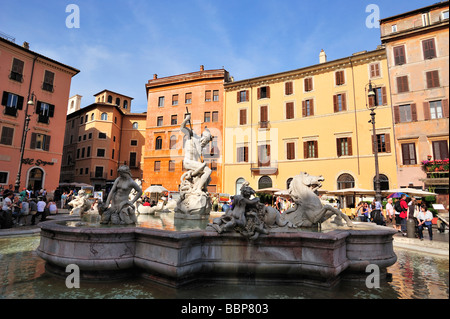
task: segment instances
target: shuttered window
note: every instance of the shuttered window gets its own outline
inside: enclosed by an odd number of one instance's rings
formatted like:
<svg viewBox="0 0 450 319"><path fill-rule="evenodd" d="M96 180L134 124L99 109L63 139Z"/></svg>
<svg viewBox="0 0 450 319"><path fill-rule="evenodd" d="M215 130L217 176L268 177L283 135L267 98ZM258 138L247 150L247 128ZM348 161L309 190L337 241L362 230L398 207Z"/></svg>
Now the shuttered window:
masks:
<svg viewBox="0 0 450 319"><path fill-rule="evenodd" d="M436 54L435 43L434 39L429 39L422 41L423 54L425 60L426 59L431 59L436 57Z"/></svg>
<svg viewBox="0 0 450 319"><path fill-rule="evenodd" d="M336 85L341 85L345 84L345 82L344 71L336 71L335 74L335 80Z"/></svg>
<svg viewBox="0 0 450 319"><path fill-rule="evenodd" d="M42 89L47 91L49 92L53 92L54 87L53 86L54 82L54 78L55 74L53 72L46 70L44 76L44 80L43 82Z"/></svg>
<svg viewBox="0 0 450 319"><path fill-rule="evenodd" d="M337 145L337 155L338 157L343 156L351 156L352 154L352 141L351 137L346 137L344 138L338 138L336 139Z"/></svg>
<svg viewBox="0 0 450 319"><path fill-rule="evenodd" d="M294 104L293 102L289 102L287 103L286 104L286 119L293 119L294 117Z"/></svg>
<svg viewBox="0 0 450 319"><path fill-rule="evenodd" d="M260 109L260 121L263 123L268 122L268 107L266 104L265 106L261 106Z"/></svg>
<svg viewBox="0 0 450 319"><path fill-rule="evenodd" d="M206 92L205 90L205 102L210 102L211 100L211 90L207 90Z"/></svg>
<svg viewBox="0 0 450 319"><path fill-rule="evenodd" d="M238 103L242 102L246 102L249 101L249 91L247 90L241 90L243 91L238 91L237 94L237 101Z"/></svg>
<svg viewBox="0 0 450 319"><path fill-rule="evenodd" d="M432 88L439 87L440 85L439 77L439 73L436 69L435 71L432 71L426 72L427 88Z"/></svg>
<svg viewBox="0 0 450 319"><path fill-rule="evenodd" d="M247 123L247 110L245 109L240 109L239 112L239 124L242 125L246 125Z"/></svg>
<svg viewBox="0 0 450 319"><path fill-rule="evenodd" d="M266 145L268 144L264 145L259 145L258 148L258 166L261 167L269 167L270 165L270 145Z"/></svg>
<svg viewBox="0 0 450 319"><path fill-rule="evenodd" d="M212 122L218 122L219 120L219 112L217 111L213 111L212 114Z"/></svg>
<svg viewBox="0 0 450 319"><path fill-rule="evenodd" d="M413 165L417 164L415 147L415 143L403 143L405 144L401 144L402 154L402 161L403 165Z"/></svg>
<svg viewBox="0 0 450 319"><path fill-rule="evenodd" d="M155 161L154 164L154 172L159 172L161 167L161 162L159 161Z"/></svg>
<svg viewBox="0 0 450 319"><path fill-rule="evenodd" d="M49 147L51 138L51 136L42 134L34 133L32 133L31 137L30 148L33 149L40 149L45 151L49 151Z"/></svg>
<svg viewBox="0 0 450 319"><path fill-rule="evenodd" d="M192 93L186 93L185 96L185 104L191 104L192 102Z"/></svg>
<svg viewBox="0 0 450 319"><path fill-rule="evenodd" d="M304 81L304 88L305 92L308 92L313 90L313 78L311 77L307 78L305 78Z"/></svg>
<svg viewBox="0 0 450 319"><path fill-rule="evenodd" d="M433 158L436 160L442 160L447 159L449 158L448 149L448 141L446 140L442 140L438 141L434 141L432 142L433 154Z"/></svg>
<svg viewBox="0 0 450 319"><path fill-rule="evenodd" d="M390 141L390 134L378 134L376 135L377 141L376 146L377 144L377 149L378 153L389 153L391 152ZM372 138L372 151L374 154L374 148L375 144L373 142L373 135Z"/></svg>
<svg viewBox="0 0 450 319"><path fill-rule="evenodd" d="M401 65L406 63L405 52L404 46L402 45L393 48L394 57L394 61L395 65Z"/></svg>
<svg viewBox="0 0 450 319"><path fill-rule="evenodd" d="M304 147L304 157L305 159L310 158L318 158L318 142L316 141L307 141L303 143Z"/></svg>
<svg viewBox="0 0 450 319"><path fill-rule="evenodd" d="M179 98L178 94L174 94L173 96L172 94L172 105L174 106L178 105L178 98Z"/></svg>
<svg viewBox="0 0 450 319"><path fill-rule="evenodd" d="M8 145L12 145L14 132L14 128L3 126L1 135L0 144Z"/></svg>
<svg viewBox="0 0 450 319"><path fill-rule="evenodd" d="M249 161L248 152L248 146L244 146L242 147L238 147L237 150L237 161L238 163L243 162L247 162Z"/></svg>
<svg viewBox="0 0 450 319"><path fill-rule="evenodd" d="M23 81L23 74L24 62L14 57L12 67L9 78L16 81L21 82Z"/></svg>
<svg viewBox="0 0 450 319"><path fill-rule="evenodd" d="M409 92L408 77L406 76L401 76L396 78L397 80L397 91L398 93Z"/></svg>
<svg viewBox="0 0 450 319"><path fill-rule="evenodd" d="M289 82L285 82L285 95L292 95L293 93L293 82L291 81Z"/></svg>
<svg viewBox="0 0 450 319"><path fill-rule="evenodd" d="M270 88L269 86L265 86L257 89L257 99L270 98Z"/></svg>
<svg viewBox="0 0 450 319"><path fill-rule="evenodd" d="M287 143L286 144L286 156L287 160L291 160L295 159L295 142L289 142Z"/></svg>
<svg viewBox="0 0 450 319"><path fill-rule="evenodd" d="M333 104L335 114L337 112L346 111L347 107L346 102L346 94L344 93L340 93L342 94L337 94L333 96Z"/></svg>
<svg viewBox="0 0 450 319"><path fill-rule="evenodd" d="M302 101L302 116L304 117L313 116L314 114L314 100L312 99L307 99L309 100Z"/></svg>
<svg viewBox="0 0 450 319"><path fill-rule="evenodd" d="M370 77L372 78L379 77L380 75L380 64L378 63L373 63L369 65L370 71Z"/></svg>

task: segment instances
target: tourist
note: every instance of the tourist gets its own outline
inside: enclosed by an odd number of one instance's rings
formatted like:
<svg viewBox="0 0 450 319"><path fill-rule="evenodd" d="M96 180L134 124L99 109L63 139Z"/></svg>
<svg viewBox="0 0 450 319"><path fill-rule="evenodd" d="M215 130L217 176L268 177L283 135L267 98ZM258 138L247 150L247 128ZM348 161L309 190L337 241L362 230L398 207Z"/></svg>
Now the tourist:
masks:
<svg viewBox="0 0 450 319"><path fill-rule="evenodd" d="M58 210L56 203L54 202L52 198L50 198L46 207L51 215L53 215L57 214Z"/></svg>
<svg viewBox="0 0 450 319"><path fill-rule="evenodd" d="M393 208L392 202L393 204L393 200L392 198L388 198L386 206L386 215L387 223L392 223L395 213L394 206Z"/></svg>
<svg viewBox="0 0 450 319"><path fill-rule="evenodd" d="M12 213L13 198L14 194L12 191L6 190L5 189L3 196L4 196L2 210L0 213L0 228L11 228L13 224Z"/></svg>
<svg viewBox="0 0 450 319"><path fill-rule="evenodd" d="M429 239L432 240L433 238L432 228L432 224L433 214L428 210L426 205L422 203L420 210L420 211L417 216L418 224L418 229L419 239L423 241L423 227L427 227L429 235Z"/></svg>
<svg viewBox="0 0 450 319"><path fill-rule="evenodd" d="M26 219L30 212L30 207L29 202L27 198L24 198L23 202L22 200L22 205L21 212L25 220L24 224L26 224Z"/></svg>
<svg viewBox="0 0 450 319"><path fill-rule="evenodd" d="M62 210L65 206L68 195L66 191L65 190L61 196L61 208Z"/></svg>
<svg viewBox="0 0 450 319"><path fill-rule="evenodd" d="M20 222L23 216L24 216L21 211L22 209L22 201L20 200L20 196L15 196L13 201L12 210L12 214L13 218L15 221L15 225L22 226L24 225L20 223Z"/></svg>
<svg viewBox="0 0 450 319"><path fill-rule="evenodd" d="M400 225L401 231L403 235L403 236L407 236L407 230L406 223L408 216L407 211L408 213L408 205L406 202L406 194L402 194L401 196L400 203L401 210L399 216L401 220Z"/></svg>
<svg viewBox="0 0 450 319"><path fill-rule="evenodd" d="M364 201L363 203L362 201L358 203L356 210L356 217L358 217L362 222L362 218L364 206Z"/></svg>
<svg viewBox="0 0 450 319"><path fill-rule="evenodd" d="M23 188L21 192L19 194L20 197L20 201L23 201L26 197L27 199L27 195L28 195L26 191L26 188Z"/></svg>
<svg viewBox="0 0 450 319"><path fill-rule="evenodd" d="M40 197L38 202L37 203L37 212L36 214L32 216L31 225L35 225L35 221L36 217L40 215L41 217L40 221L45 221L46 219L45 209L47 205L43 197Z"/></svg>

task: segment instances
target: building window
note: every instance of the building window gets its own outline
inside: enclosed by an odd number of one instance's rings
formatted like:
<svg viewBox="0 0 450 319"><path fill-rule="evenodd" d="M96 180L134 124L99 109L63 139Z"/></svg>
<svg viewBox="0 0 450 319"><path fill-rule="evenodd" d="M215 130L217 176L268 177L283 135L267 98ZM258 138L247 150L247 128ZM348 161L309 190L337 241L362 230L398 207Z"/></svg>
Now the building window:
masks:
<svg viewBox="0 0 450 319"><path fill-rule="evenodd" d="M344 93L339 94L333 95L333 104L335 114L337 112L346 111L346 94Z"/></svg>
<svg viewBox="0 0 450 319"><path fill-rule="evenodd" d="M42 134L32 133L31 141L30 146L31 149L38 149L46 151L49 151L49 148L51 136L46 135Z"/></svg>
<svg viewBox="0 0 450 319"><path fill-rule="evenodd" d="M158 126L163 126L163 116L159 116L158 118L157 116L157 126L160 127Z"/></svg>
<svg viewBox="0 0 450 319"><path fill-rule="evenodd" d="M54 112L55 106L50 104L38 101L36 108L36 112L38 115L38 122L48 124L49 122L49 118L54 116Z"/></svg>
<svg viewBox="0 0 450 319"><path fill-rule="evenodd" d="M95 177L98 178L103 178L103 167L101 166L96 166L95 169Z"/></svg>
<svg viewBox="0 0 450 319"><path fill-rule="evenodd" d="M263 176L259 179L258 184L258 189L271 188L272 186L272 181L270 177L268 176Z"/></svg>
<svg viewBox="0 0 450 319"><path fill-rule="evenodd" d="M349 188L353 188L355 186L355 182L353 176L347 173L343 173L345 174L341 174L337 179L337 186L338 190L343 189Z"/></svg>
<svg viewBox="0 0 450 319"><path fill-rule="evenodd" d="M86 157L90 157L91 155L91 147L89 146L88 145L86 153Z"/></svg>
<svg viewBox="0 0 450 319"><path fill-rule="evenodd" d="M211 120L211 112L204 112L204 122L210 122Z"/></svg>
<svg viewBox="0 0 450 319"><path fill-rule="evenodd" d="M162 148L162 137L160 136L158 136L155 141L155 150L161 150Z"/></svg>
<svg viewBox="0 0 450 319"><path fill-rule="evenodd" d="M430 116L431 119L434 119L443 118L443 111L441 99L437 101L433 101L429 102Z"/></svg>
<svg viewBox="0 0 450 319"><path fill-rule="evenodd" d="M246 102L249 101L249 91L247 90L243 90L238 92L237 93L237 101L238 103L242 102Z"/></svg>
<svg viewBox="0 0 450 319"><path fill-rule="evenodd" d="M266 144L264 145L259 145L258 148L258 166L261 167L270 167L271 162L270 155L270 145Z"/></svg>
<svg viewBox="0 0 450 319"><path fill-rule="evenodd" d="M118 106L120 106L120 98L116 98L116 103L114 103Z"/></svg>
<svg viewBox="0 0 450 319"><path fill-rule="evenodd" d="M397 25L395 24L391 26L391 32L397 32Z"/></svg>
<svg viewBox="0 0 450 319"><path fill-rule="evenodd" d="M260 127L265 128L267 128L268 118L268 106L266 105L260 107Z"/></svg>
<svg viewBox="0 0 450 319"><path fill-rule="evenodd" d="M80 149L77 149L77 153L76 158L79 159L80 157Z"/></svg>
<svg viewBox="0 0 450 319"><path fill-rule="evenodd" d="M247 110L245 109L240 109L239 112L239 124L242 125L246 125L247 123Z"/></svg>
<svg viewBox="0 0 450 319"><path fill-rule="evenodd" d="M155 161L154 164L154 172L158 172L160 171L161 163L160 161Z"/></svg>
<svg viewBox="0 0 450 319"><path fill-rule="evenodd" d="M83 146L81 153L81 158L84 158L85 156L85 149Z"/></svg>
<svg viewBox="0 0 450 319"><path fill-rule="evenodd" d="M412 104L408 104L397 106L394 107L394 119L395 123L412 122L413 122L417 121L417 117L416 104L414 103Z"/></svg>
<svg viewBox="0 0 450 319"><path fill-rule="evenodd" d="M244 183L245 183L245 179L243 178L239 178L236 180L235 187L235 194L241 194L241 188Z"/></svg>
<svg viewBox="0 0 450 319"><path fill-rule="evenodd" d="M311 77L307 78L305 78L304 81L304 88L305 92L308 92L313 90L313 78Z"/></svg>
<svg viewBox="0 0 450 319"><path fill-rule="evenodd" d="M185 96L185 104L191 104L192 102L192 93L186 93Z"/></svg>
<svg viewBox="0 0 450 319"><path fill-rule="evenodd" d="M217 161L213 159L210 161L210 163L209 168L210 166L211 171L217 171Z"/></svg>
<svg viewBox="0 0 450 319"><path fill-rule="evenodd" d="M133 122L132 127L132 129L138 129L139 125L138 126L138 122Z"/></svg>
<svg viewBox="0 0 450 319"><path fill-rule="evenodd" d="M91 120L92 122L95 118L95 114L93 112L91 115Z"/></svg>
<svg viewBox="0 0 450 319"><path fill-rule="evenodd" d="M9 77L10 79L15 81L22 82L23 80L23 76L24 62L14 57L12 67Z"/></svg>
<svg viewBox="0 0 450 319"><path fill-rule="evenodd" d="M213 90L213 101L217 102L218 100L219 102L219 90Z"/></svg>
<svg viewBox="0 0 450 319"><path fill-rule="evenodd" d="M17 110L22 110L24 98L21 96L11 93L5 91L3 93L2 100L2 104L4 107L5 105L4 114L13 116L17 116Z"/></svg>
<svg viewBox="0 0 450 319"><path fill-rule="evenodd" d="M291 81L287 82L285 82L285 95L292 95L293 93L293 82Z"/></svg>
<svg viewBox="0 0 450 319"><path fill-rule="evenodd" d="M114 159L115 155L115 149L112 149L111 159Z"/></svg>
<svg viewBox="0 0 450 319"><path fill-rule="evenodd" d="M383 174L379 174L380 190L389 190L389 180L387 176ZM373 180L373 184L374 190L376 189L375 182L376 177L374 176Z"/></svg>
<svg viewBox="0 0 450 319"><path fill-rule="evenodd" d="M210 143L210 149L209 156L212 157L217 157L219 156L218 139L216 135L215 137L213 137Z"/></svg>
<svg viewBox="0 0 450 319"><path fill-rule="evenodd" d="M105 157L105 149L97 149L97 157Z"/></svg>
<svg viewBox="0 0 450 319"><path fill-rule="evenodd" d="M436 54L435 43L434 39L426 39L428 40L423 40L422 43L423 53L424 59L431 59L436 57Z"/></svg>
<svg viewBox="0 0 450 319"><path fill-rule="evenodd" d="M89 172L89 168L85 168L85 174L87 175Z"/></svg>
<svg viewBox="0 0 450 319"><path fill-rule="evenodd" d="M87 135L85 133L83 136L83 140L86 140Z"/></svg>
<svg viewBox="0 0 450 319"><path fill-rule="evenodd" d="M106 139L107 137L106 133L102 132L99 132L98 137L100 139Z"/></svg>
<svg viewBox="0 0 450 319"><path fill-rule="evenodd" d="M289 142L287 143L286 144L286 156L287 160L291 160L295 159L295 142Z"/></svg>
<svg viewBox="0 0 450 319"><path fill-rule="evenodd" d="M107 101L108 103L112 103L113 99L114 98L110 95L108 95Z"/></svg>
<svg viewBox="0 0 450 319"><path fill-rule="evenodd" d="M105 112L101 114L101 120L106 121L107 121L108 117L107 112L106 114Z"/></svg>
<svg viewBox="0 0 450 319"><path fill-rule="evenodd" d="M92 139L92 133L88 133L88 139Z"/></svg>
<svg viewBox="0 0 450 319"><path fill-rule="evenodd" d="M336 71L335 74L335 80L336 86L343 85L345 84L345 78L344 71L342 70L340 71Z"/></svg>
<svg viewBox="0 0 450 319"><path fill-rule="evenodd" d="M9 172L7 172L1 171L0 174L0 184L7 184L8 182Z"/></svg>
<svg viewBox="0 0 450 319"><path fill-rule="evenodd" d="M173 160L169 160L169 164L168 171L173 172L175 171L175 161Z"/></svg>
<svg viewBox="0 0 450 319"><path fill-rule="evenodd" d="M206 90L205 93L205 102L210 102L211 100L211 90Z"/></svg>
<svg viewBox="0 0 450 319"><path fill-rule="evenodd" d="M415 143L403 143L402 145L401 143L402 155L402 164L405 165L413 165L417 164L416 156Z"/></svg>
<svg viewBox="0 0 450 319"><path fill-rule="evenodd" d="M409 92L408 77L409 76L401 76L396 78L397 84L397 91L398 93Z"/></svg>
<svg viewBox="0 0 450 319"><path fill-rule="evenodd" d="M266 87L261 87L257 89L257 99L271 98L270 97L270 87L268 86L264 86Z"/></svg>
<svg viewBox="0 0 450 319"><path fill-rule="evenodd" d="M135 152L130 152L129 163L129 167L131 168L135 168L137 167L137 163L136 159L137 157L137 153Z"/></svg>
<svg viewBox="0 0 450 319"><path fill-rule="evenodd" d="M174 94L173 96L172 94L172 106L174 106L178 105L178 94Z"/></svg>
<svg viewBox="0 0 450 319"><path fill-rule="evenodd" d="M124 100L123 104L123 108L126 109L128 109L128 101L126 100Z"/></svg>
<svg viewBox="0 0 450 319"><path fill-rule="evenodd" d="M446 140L441 140L437 141L433 141L432 143L433 153L433 158L436 160L442 160L447 159L449 158L448 147L448 141Z"/></svg>
<svg viewBox="0 0 450 319"><path fill-rule="evenodd" d="M435 71L432 71L426 72L427 88L432 88L439 87L440 85L439 77L439 73L436 69Z"/></svg>
<svg viewBox="0 0 450 319"><path fill-rule="evenodd" d="M310 99L302 101L302 116L304 117L313 116L314 114L314 103L313 99Z"/></svg>
<svg viewBox="0 0 450 319"><path fill-rule="evenodd" d="M422 25L425 26L429 25L429 12L425 12L427 13L422 13Z"/></svg>
<svg viewBox="0 0 450 319"><path fill-rule="evenodd" d="M401 65L406 63L405 50L404 45L402 45L393 48L394 57L394 61L395 65Z"/></svg>
<svg viewBox="0 0 450 319"><path fill-rule="evenodd" d="M158 98L158 107L164 107L164 102L165 98L166 97L162 96Z"/></svg>
<svg viewBox="0 0 450 319"><path fill-rule="evenodd" d="M316 141L308 141L304 142L304 157L305 159L312 158L318 158L318 142Z"/></svg>
<svg viewBox="0 0 450 319"><path fill-rule="evenodd" d="M173 134L170 138L170 143L169 148L172 149L176 149L177 139L178 138L174 135Z"/></svg>
<svg viewBox="0 0 450 319"><path fill-rule="evenodd" d="M378 153L389 153L391 152L390 145L390 134L378 134L376 135L377 141L377 149ZM372 135L372 150L373 148L373 137ZM374 149L373 152L374 154Z"/></svg>
<svg viewBox="0 0 450 319"><path fill-rule="evenodd" d="M247 162L249 161L248 152L248 146L237 147L237 162L239 163L243 162Z"/></svg>
<svg viewBox="0 0 450 319"><path fill-rule="evenodd" d="M384 105L388 104L387 103L387 100L386 87L377 87L373 90L375 94L376 95L372 97L372 96L368 98L369 107Z"/></svg>
<svg viewBox="0 0 450 319"><path fill-rule="evenodd" d="M53 92L54 90L53 86L55 73L54 75L54 73L47 70L46 70L44 75L44 79L42 87L42 89L47 91L49 92Z"/></svg>
<svg viewBox="0 0 450 319"><path fill-rule="evenodd" d="M352 141L351 137L345 137L343 138L338 138L336 139L337 143L337 155L338 157L343 156L351 156L352 154Z"/></svg>
<svg viewBox="0 0 450 319"><path fill-rule="evenodd" d="M449 18L449 10L445 10L447 11L443 11L441 14L441 19L444 20L448 20Z"/></svg>
<svg viewBox="0 0 450 319"><path fill-rule="evenodd" d="M218 122L219 120L219 114L218 116L219 112L217 111L213 111L212 114L212 122Z"/></svg>
<svg viewBox="0 0 450 319"><path fill-rule="evenodd" d="M287 102L285 108L286 106L286 119L293 119L294 117L294 103L292 102Z"/></svg>
<svg viewBox="0 0 450 319"><path fill-rule="evenodd" d="M136 140L131 140L130 143L131 146L137 146L138 145L138 141Z"/></svg>
<svg viewBox="0 0 450 319"><path fill-rule="evenodd" d="M369 65L370 71L370 78L373 78L380 77L380 63L373 63Z"/></svg>
<svg viewBox="0 0 450 319"><path fill-rule="evenodd" d="M0 144L7 145L12 145L14 133L14 128L3 126L2 128L2 132L0 142Z"/></svg>

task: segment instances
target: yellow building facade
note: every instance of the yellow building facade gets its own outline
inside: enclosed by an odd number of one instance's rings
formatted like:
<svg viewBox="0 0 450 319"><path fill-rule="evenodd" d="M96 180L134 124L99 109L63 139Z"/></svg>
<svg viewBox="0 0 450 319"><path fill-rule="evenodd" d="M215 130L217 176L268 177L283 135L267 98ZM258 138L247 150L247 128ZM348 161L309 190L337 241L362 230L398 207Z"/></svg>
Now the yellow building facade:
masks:
<svg viewBox="0 0 450 319"><path fill-rule="evenodd" d="M397 187L397 179L389 80L385 48L379 48L373 51L356 53L349 57L327 62L325 53L321 51L319 64L299 69L225 84L224 141L223 187L226 193L237 194L243 181L248 181L255 190L269 187L287 189L291 178L302 171L314 175L322 175L325 179L322 189L330 190L354 187L374 189L375 165L372 140L373 133L370 114L367 106L370 102L378 105L376 112L376 131L379 162L379 170L382 189ZM374 88L375 98L369 101L367 97L369 80ZM352 204L351 199L347 199L347 206Z"/></svg>

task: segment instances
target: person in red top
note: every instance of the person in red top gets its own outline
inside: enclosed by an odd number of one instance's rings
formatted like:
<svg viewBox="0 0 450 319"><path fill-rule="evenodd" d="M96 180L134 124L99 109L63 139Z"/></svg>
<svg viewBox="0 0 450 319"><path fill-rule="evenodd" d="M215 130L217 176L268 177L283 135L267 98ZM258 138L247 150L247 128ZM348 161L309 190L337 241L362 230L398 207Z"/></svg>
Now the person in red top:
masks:
<svg viewBox="0 0 450 319"><path fill-rule="evenodd" d="M406 202L406 194L402 194L401 197L400 201L400 205L402 209L402 212L400 213L401 223L401 230L403 234L403 236L406 236L407 234L407 230L406 223L407 219L408 205Z"/></svg>

